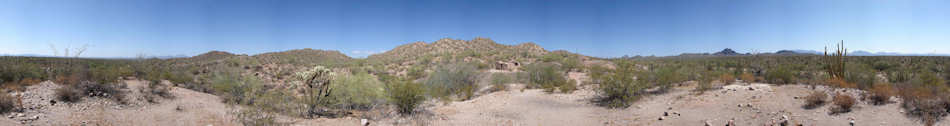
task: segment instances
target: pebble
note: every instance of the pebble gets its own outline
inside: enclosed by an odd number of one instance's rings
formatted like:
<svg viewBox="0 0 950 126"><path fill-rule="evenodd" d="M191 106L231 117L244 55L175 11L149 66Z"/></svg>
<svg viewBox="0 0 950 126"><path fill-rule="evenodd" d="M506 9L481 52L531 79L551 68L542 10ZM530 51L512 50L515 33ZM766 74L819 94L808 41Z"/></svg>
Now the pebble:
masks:
<svg viewBox="0 0 950 126"><path fill-rule="evenodd" d="M659 120L664 120L666 118L662 117L659 117L658 121Z"/></svg>

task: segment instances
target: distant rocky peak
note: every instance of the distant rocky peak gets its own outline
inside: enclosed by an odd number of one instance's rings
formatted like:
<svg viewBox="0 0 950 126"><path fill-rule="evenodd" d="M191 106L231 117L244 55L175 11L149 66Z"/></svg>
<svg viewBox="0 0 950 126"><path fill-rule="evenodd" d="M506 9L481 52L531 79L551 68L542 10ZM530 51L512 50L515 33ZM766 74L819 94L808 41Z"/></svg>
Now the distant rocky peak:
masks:
<svg viewBox="0 0 950 126"><path fill-rule="evenodd" d="M736 52L733 50L729 48L725 48L725 49L719 52L714 53L714 55L741 55L741 54Z"/></svg>

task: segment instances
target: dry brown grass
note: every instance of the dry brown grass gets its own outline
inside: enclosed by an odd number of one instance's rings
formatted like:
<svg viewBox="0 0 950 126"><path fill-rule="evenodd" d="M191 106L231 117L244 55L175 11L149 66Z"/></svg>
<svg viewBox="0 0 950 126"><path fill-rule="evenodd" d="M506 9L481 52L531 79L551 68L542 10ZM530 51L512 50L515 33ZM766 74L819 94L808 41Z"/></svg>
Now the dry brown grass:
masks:
<svg viewBox="0 0 950 126"><path fill-rule="evenodd" d="M825 104L826 100L828 96L824 91L817 91L813 92L807 96L802 99L805 99L805 104L803 107L803 108L808 109L812 109L820 107Z"/></svg>
<svg viewBox="0 0 950 126"><path fill-rule="evenodd" d="M4 93L0 94L0 114L12 111L16 109L17 107L17 98L9 95L6 94L8 93Z"/></svg>
<svg viewBox="0 0 950 126"><path fill-rule="evenodd" d="M748 84L750 84L756 80L755 76L749 73L744 73L739 76L739 77L742 81Z"/></svg>
<svg viewBox="0 0 950 126"><path fill-rule="evenodd" d="M832 101L835 106L836 107L831 109L832 114L845 113L850 112L856 101L852 96L844 94L839 93L834 96Z"/></svg>
<svg viewBox="0 0 950 126"><path fill-rule="evenodd" d="M731 74L721 74L719 77L719 81L726 85L734 83L736 80L735 76L734 76Z"/></svg>
<svg viewBox="0 0 950 126"><path fill-rule="evenodd" d="M870 102L875 105L880 105L887 104L890 98L891 97L897 94L897 90L889 84L876 84L868 91L869 93L868 99L872 101Z"/></svg>
<svg viewBox="0 0 950 126"><path fill-rule="evenodd" d="M858 87L857 84L848 82L843 79L833 78L826 80L826 82L829 86L841 88L856 88Z"/></svg>

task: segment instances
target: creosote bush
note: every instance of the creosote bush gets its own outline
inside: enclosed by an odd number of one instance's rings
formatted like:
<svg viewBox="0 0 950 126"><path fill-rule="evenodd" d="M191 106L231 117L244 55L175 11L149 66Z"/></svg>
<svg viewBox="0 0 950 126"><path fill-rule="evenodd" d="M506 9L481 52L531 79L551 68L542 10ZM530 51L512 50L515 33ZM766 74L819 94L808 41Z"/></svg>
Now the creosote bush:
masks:
<svg viewBox="0 0 950 126"><path fill-rule="evenodd" d="M632 63L628 62L619 62L617 70L607 70L610 72L605 72L601 74L596 74L599 76L592 76L592 79L601 82L596 91L600 97L594 101L599 105L611 108L624 108L629 107L632 103L640 98L640 91L647 87L643 80L634 79L638 73Z"/></svg>
<svg viewBox="0 0 950 126"><path fill-rule="evenodd" d="M450 96L455 96L461 100L466 100L470 99L474 96L474 92L478 89L477 84L478 72L475 66L468 64L463 64L451 64L439 67L435 72L433 72L425 82L425 84L429 90L430 95L445 100L450 99Z"/></svg>
<svg viewBox="0 0 950 126"><path fill-rule="evenodd" d="M383 95L384 91L383 84L369 74L364 72L360 72L352 75L338 75L332 79L331 89L335 89L330 94L329 98L332 108L353 109L361 110L368 109L375 104L382 103L384 99Z"/></svg>
<svg viewBox="0 0 950 126"><path fill-rule="evenodd" d="M491 90L494 92L495 91L503 91L508 89L507 84L511 83L515 81L513 77L513 76L517 76L514 74L494 73L493 73L491 77L492 81L492 86Z"/></svg>
<svg viewBox="0 0 950 126"><path fill-rule="evenodd" d="M808 109L812 109L820 107L825 104L826 100L828 96L825 92L821 91L815 91L803 98L805 100L805 104L803 107L803 108Z"/></svg>
<svg viewBox="0 0 950 126"><path fill-rule="evenodd" d="M421 84L415 83L408 81L397 80L390 84L389 91L388 89L391 104L396 106L398 112L404 115L408 115L413 114L417 106L422 103L426 99L425 94L426 90L422 86Z"/></svg>
<svg viewBox="0 0 950 126"><path fill-rule="evenodd" d="M529 87L534 88L542 88L545 92L549 92L549 93L553 92L558 88L563 86L569 84L563 73L556 64L542 63L529 64L525 69L529 76L530 83ZM571 88L569 86L565 88Z"/></svg>
<svg viewBox="0 0 950 126"><path fill-rule="evenodd" d="M765 78L769 83L776 84L791 84L796 83L795 72L790 69L791 68L783 67L779 67L781 68L774 69L766 73Z"/></svg>

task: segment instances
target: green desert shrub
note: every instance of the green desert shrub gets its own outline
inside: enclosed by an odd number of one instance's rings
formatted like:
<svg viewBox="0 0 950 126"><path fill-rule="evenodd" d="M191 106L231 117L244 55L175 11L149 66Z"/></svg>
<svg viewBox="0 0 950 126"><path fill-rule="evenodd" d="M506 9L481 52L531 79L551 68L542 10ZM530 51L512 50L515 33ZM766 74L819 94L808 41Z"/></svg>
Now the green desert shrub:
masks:
<svg viewBox="0 0 950 126"><path fill-rule="evenodd" d="M474 66L469 64L449 64L438 68L435 72L433 72L425 82L425 84L430 90L430 95L447 100L451 96L455 96L463 100L471 99L474 95L474 91L478 89L476 83L478 76L478 72Z"/></svg>
<svg viewBox="0 0 950 126"><path fill-rule="evenodd" d="M796 83L796 72L786 67L778 67L780 68L770 70L770 71L766 72L765 78L769 83L778 84L789 84Z"/></svg>
<svg viewBox="0 0 950 126"><path fill-rule="evenodd" d="M492 87L491 91L503 91L508 89L507 84L512 83L515 81L513 76L517 76L515 74L497 73L493 73L492 75L491 73Z"/></svg>
<svg viewBox="0 0 950 126"><path fill-rule="evenodd" d="M407 115L414 113L416 107L422 103L426 99L425 94L426 91L421 84L410 82L412 81L401 81L397 80L390 84L388 89L390 101L390 103L396 106L398 112L402 114Z"/></svg>
<svg viewBox="0 0 950 126"><path fill-rule="evenodd" d="M652 86L659 87L663 91L667 90L673 86L673 84L678 83L685 81L686 81L686 75L687 73L678 72L676 71L680 68L668 67L661 67L651 73L650 80L655 84Z"/></svg>
<svg viewBox="0 0 950 126"><path fill-rule="evenodd" d="M260 92L262 88L262 84L257 78L251 77L243 77L235 73L218 72L213 77L212 88L215 94L221 96L225 103L249 105L253 104L254 97L256 93Z"/></svg>
<svg viewBox="0 0 950 126"><path fill-rule="evenodd" d="M640 91L648 86L644 83L648 80L638 80L634 77L639 77L636 70L632 63L622 61L618 63L618 68L615 70L609 70L598 76L592 76L592 79L600 82L600 84L596 90L599 97L595 102L599 105L611 108L624 108L629 107L632 103L640 98Z"/></svg>
<svg viewBox="0 0 950 126"><path fill-rule="evenodd" d="M331 82L331 89L335 89L330 94L329 98L332 100L331 106L336 106L333 108L354 109L367 109L375 104L380 103L384 100L384 91L383 84L368 73L363 72L359 72L352 75L337 75Z"/></svg>
<svg viewBox="0 0 950 126"><path fill-rule="evenodd" d="M541 88L548 92L553 92L557 88L569 84L562 71L555 64L543 63L537 63L531 64L526 66L526 72L528 73L528 77L530 81L530 88Z"/></svg>
<svg viewBox="0 0 950 126"><path fill-rule="evenodd" d="M859 89L867 89L871 88L871 87L877 79L876 73L874 69L869 66L859 63L852 63L845 67L848 69L845 72L844 79L848 82L856 84Z"/></svg>

